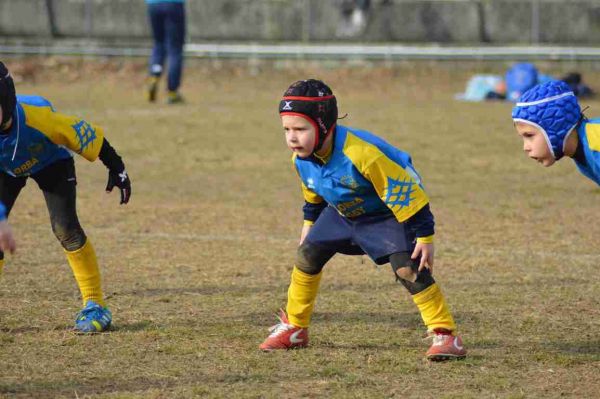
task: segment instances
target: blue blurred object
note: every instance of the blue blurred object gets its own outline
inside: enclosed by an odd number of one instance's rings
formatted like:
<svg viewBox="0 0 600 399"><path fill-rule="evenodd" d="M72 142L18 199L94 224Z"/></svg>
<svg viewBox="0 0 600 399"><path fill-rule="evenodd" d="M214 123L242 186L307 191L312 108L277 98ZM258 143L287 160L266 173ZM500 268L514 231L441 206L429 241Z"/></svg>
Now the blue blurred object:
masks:
<svg viewBox="0 0 600 399"><path fill-rule="evenodd" d="M583 83L581 74L577 72L570 72L561 78L561 80L568 84L571 89L577 97L590 97L594 95L594 91L590 87Z"/></svg>
<svg viewBox="0 0 600 399"><path fill-rule="evenodd" d="M498 92L498 88L502 85L503 81L502 77L499 75L474 75L468 82L464 93L460 93L455 96L456 99L467 101L483 101L490 98L490 93L494 93Z"/></svg>
<svg viewBox="0 0 600 399"><path fill-rule="evenodd" d="M530 63L516 63L506 73L505 79L506 83L507 99L514 102L518 101L522 94L533 87L538 83L538 72L535 66Z"/></svg>

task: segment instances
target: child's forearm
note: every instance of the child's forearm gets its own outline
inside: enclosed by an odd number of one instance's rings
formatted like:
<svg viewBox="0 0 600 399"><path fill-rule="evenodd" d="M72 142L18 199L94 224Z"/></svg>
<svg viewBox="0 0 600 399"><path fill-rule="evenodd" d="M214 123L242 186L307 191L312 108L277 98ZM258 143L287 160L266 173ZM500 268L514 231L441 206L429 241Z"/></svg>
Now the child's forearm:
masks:
<svg viewBox="0 0 600 399"><path fill-rule="evenodd" d="M427 204L409 219L406 222L409 228L415 232L418 242L429 243L433 242L433 236L435 232L434 227L435 223L433 214L431 213L429 204Z"/></svg>
<svg viewBox="0 0 600 399"><path fill-rule="evenodd" d="M317 204L306 201L303 207L304 220L309 221L314 223L316 221L323 210L328 204L324 201Z"/></svg>
<svg viewBox="0 0 600 399"><path fill-rule="evenodd" d="M119 172L124 171L125 167L121 158L107 140L108 139L104 138L101 149L99 154L99 158L106 167L110 170L118 171Z"/></svg>

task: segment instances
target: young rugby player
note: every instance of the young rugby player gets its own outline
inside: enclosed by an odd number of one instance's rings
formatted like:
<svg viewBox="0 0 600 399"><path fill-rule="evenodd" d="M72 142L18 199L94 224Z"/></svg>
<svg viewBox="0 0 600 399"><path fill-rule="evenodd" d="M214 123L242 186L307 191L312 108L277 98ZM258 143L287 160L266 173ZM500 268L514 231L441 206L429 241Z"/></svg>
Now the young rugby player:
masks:
<svg viewBox="0 0 600 399"><path fill-rule="evenodd" d="M101 287L100 274L94 248L80 225L76 210L76 179L73 152L90 161L100 159L108 169L107 193L117 186L121 194L121 204L127 204L131 194L130 180L121 159L106 139L102 128L77 117L57 113L47 99L37 96L17 96L12 78L4 64L0 63L0 198L5 206L7 216L30 176L35 181L43 193L50 216L52 229L63 248L80 290L83 301L83 308L76 317L75 328L82 332L97 332L106 330L111 325L112 315L105 303ZM4 255L0 251L0 266L4 261Z"/></svg>
<svg viewBox="0 0 600 399"><path fill-rule="evenodd" d="M287 90L278 106L287 144L293 154L293 163L300 178L305 201L304 210L304 225L288 292L287 314L282 311L279 324L272 327L271 333L259 348L265 351L305 347L308 343L308 329L325 264L337 253L353 255L366 254L378 265L390 263L396 277L409 291L429 332L433 337L433 343L426 355L429 360L442 360L464 358L467 354L456 331L456 325L439 287L432 275L434 256L434 219L420 177L413 166L410 156L367 131L337 125L338 112L336 98L329 87L320 80L305 80L294 83Z"/></svg>

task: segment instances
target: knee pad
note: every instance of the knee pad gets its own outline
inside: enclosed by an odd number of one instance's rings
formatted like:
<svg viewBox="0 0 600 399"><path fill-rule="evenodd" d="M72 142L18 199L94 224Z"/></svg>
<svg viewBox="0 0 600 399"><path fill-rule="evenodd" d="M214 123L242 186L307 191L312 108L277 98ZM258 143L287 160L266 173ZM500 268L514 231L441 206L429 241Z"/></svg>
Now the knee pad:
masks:
<svg viewBox="0 0 600 399"><path fill-rule="evenodd" d="M411 259L410 254L406 252L392 254L390 257L390 262L396 278L396 281L400 282L412 295L417 294L433 284L435 281L427 268L418 273L419 261Z"/></svg>
<svg viewBox="0 0 600 399"><path fill-rule="evenodd" d="M329 251L327 251L320 247L313 244L307 243L305 242L298 247L296 259L296 267L303 272L310 275L315 275L320 273L326 262L334 255Z"/></svg>
<svg viewBox="0 0 600 399"><path fill-rule="evenodd" d="M75 226L66 226L58 224L53 224L52 229L55 235L60 242L64 249L68 251L75 251L81 248L85 244L86 240L86 236L83 230L79 225Z"/></svg>

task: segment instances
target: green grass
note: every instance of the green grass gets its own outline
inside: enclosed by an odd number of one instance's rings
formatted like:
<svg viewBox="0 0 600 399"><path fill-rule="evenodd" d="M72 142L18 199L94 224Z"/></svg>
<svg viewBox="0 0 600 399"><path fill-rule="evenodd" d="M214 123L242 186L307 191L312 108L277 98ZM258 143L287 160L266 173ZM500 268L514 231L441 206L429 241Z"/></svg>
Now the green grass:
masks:
<svg viewBox="0 0 600 399"><path fill-rule="evenodd" d="M147 105L143 98L144 62L49 59L6 59L18 79L18 92L45 95L62 112L80 115L105 126L109 140L124 158L134 186L130 205L118 206L118 194L104 194L106 173L102 164L77 159L80 221L97 249L115 328L111 332L92 336L75 335L70 329L80 299L60 246L51 232L43 198L34 182L28 182L10 217L19 241L18 255L8 258L0 288L0 397L57 397L150 398L183 397L481 398L600 397L599 275L599 188L579 174L568 159L547 170L525 158L510 119L510 103L473 104L453 101L453 94L462 90L469 75L490 68L483 64L428 63L332 68L287 63L263 64L188 62L184 85L185 106ZM292 169L277 114L278 99L290 82L307 76L324 78L337 94L345 125L367 128L411 154L429 192L437 222L435 274L459 324L469 355L465 361L430 365L423 356L429 344L419 316L407 292L395 282L388 266L377 268L366 258L337 256L326 267L311 330L310 349L264 354L256 350L284 301L301 225L302 200L297 176ZM588 82L597 82L600 74L589 65L581 67ZM543 71L558 74L567 66L548 64ZM585 101L593 117L600 101Z"/></svg>

